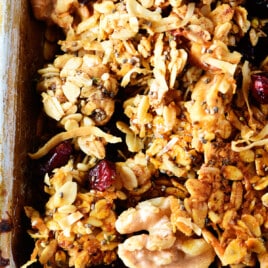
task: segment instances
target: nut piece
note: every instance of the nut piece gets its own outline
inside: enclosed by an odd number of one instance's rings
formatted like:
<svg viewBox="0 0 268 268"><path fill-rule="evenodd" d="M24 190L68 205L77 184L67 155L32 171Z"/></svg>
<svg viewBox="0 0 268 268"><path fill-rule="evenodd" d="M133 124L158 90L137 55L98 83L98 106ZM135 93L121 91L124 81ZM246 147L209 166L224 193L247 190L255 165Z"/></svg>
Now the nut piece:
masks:
<svg viewBox="0 0 268 268"><path fill-rule="evenodd" d="M127 267L134 268L151 267L155 268L159 267L168 268L176 267L181 268L206 268L212 263L215 254L213 248L202 238L194 238L188 237L178 231L173 230L170 217L172 217L171 205L173 202L173 211L178 215L179 206L174 207L177 200L173 197L161 197L153 199L147 200L139 203L136 208L130 208L119 216L116 222L116 229L122 234L130 233L145 230L149 231L149 234L134 235L127 239L123 244L119 244L118 249L118 254ZM189 217L185 211L180 216L182 222L189 223Z"/></svg>

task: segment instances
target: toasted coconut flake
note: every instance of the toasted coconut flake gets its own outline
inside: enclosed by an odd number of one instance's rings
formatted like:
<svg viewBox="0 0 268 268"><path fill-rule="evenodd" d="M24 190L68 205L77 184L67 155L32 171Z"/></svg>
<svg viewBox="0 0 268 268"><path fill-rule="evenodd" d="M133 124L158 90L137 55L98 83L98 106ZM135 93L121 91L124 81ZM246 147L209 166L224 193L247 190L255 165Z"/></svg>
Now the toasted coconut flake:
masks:
<svg viewBox="0 0 268 268"><path fill-rule="evenodd" d="M130 16L132 16L142 18L147 20L148 21L156 21L161 20L162 17L161 16L159 12L155 11L151 11L147 9L137 2L138 1L133 0L127 0L126 3L127 10Z"/></svg>
<svg viewBox="0 0 268 268"><path fill-rule="evenodd" d="M51 138L48 142L35 153L30 153L29 156L33 159L37 159L42 157L47 154L50 150L60 143L65 140L71 139L79 137L85 137L83 136L93 135L97 137L101 137L103 138L108 142L112 143L116 143L121 142L121 138L116 137L111 135L104 132L100 129L96 127L92 126L88 126L84 127L81 127L69 130L69 131L60 133Z"/></svg>

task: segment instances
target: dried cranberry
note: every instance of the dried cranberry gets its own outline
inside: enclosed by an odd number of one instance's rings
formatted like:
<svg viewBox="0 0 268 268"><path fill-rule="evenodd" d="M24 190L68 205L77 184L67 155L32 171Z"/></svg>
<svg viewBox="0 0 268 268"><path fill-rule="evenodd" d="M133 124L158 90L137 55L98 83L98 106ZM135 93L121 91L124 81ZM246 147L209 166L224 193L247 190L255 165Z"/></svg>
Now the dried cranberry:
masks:
<svg viewBox="0 0 268 268"><path fill-rule="evenodd" d="M99 163L90 170L88 176L90 187L92 189L103 191L110 187L115 180L116 176L116 170L115 165L114 163L107 160L101 160Z"/></svg>
<svg viewBox="0 0 268 268"><path fill-rule="evenodd" d="M66 164L68 161L73 151L73 149L72 145L70 141L64 141L52 149L44 159L42 159L41 169L41 173L49 173L54 169L62 166Z"/></svg>
<svg viewBox="0 0 268 268"><path fill-rule="evenodd" d="M252 84L251 87L251 91L253 96L258 102L263 104L268 103L268 73L266 72L262 72L260 73L252 74L251 76L251 80Z"/></svg>

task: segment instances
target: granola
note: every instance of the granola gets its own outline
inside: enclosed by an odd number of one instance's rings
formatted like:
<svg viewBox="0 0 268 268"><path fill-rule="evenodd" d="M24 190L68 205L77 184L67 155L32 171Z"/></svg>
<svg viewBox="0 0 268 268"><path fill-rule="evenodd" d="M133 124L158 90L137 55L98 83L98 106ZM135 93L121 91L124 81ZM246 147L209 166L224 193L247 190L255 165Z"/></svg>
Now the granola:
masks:
<svg viewBox="0 0 268 268"><path fill-rule="evenodd" d="M42 158L63 141L70 140L74 149L67 162L44 175L45 190L49 195L43 215L30 206L24 208L33 228L28 232L35 240L35 247L30 260L24 267L38 261L45 267L87 267L101 264L110 265L119 257L127 267L208 267L213 264L217 266L242 267L267 267L268 196L266 192L268 184L268 153L267 140L268 106L253 99L250 90L252 73L267 72L267 57L259 64L251 63L237 47L248 34L252 45L256 46L261 38L266 35L263 30L268 20L249 17L244 1L220 1L208 0L194 1L168 0L80 1L76 0L32 1L33 10L37 19L46 21L49 33L53 35L52 24L64 33L65 38L57 40L62 52L49 60L48 64L39 70L40 78L37 85L46 115L53 119L59 132L29 156L35 159ZM115 174L104 191L92 188L87 181L102 183L106 173L90 179L88 173L103 160L108 158L114 162ZM45 45L44 57L48 58L54 48Z"/></svg>

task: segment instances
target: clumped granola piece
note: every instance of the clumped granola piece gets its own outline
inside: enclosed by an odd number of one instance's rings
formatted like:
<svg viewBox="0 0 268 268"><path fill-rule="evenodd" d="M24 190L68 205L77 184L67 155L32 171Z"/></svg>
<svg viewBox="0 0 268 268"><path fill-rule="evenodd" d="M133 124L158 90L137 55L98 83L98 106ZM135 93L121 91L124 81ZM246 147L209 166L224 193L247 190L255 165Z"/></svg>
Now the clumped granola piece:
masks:
<svg viewBox="0 0 268 268"><path fill-rule="evenodd" d="M70 267L87 267L91 265L103 264L107 265L113 262L117 257L116 253L118 244L121 239L115 228L116 215L114 209L114 201L121 195L111 191L88 191L85 189L81 190L81 185L75 180L79 175L81 178L83 172L75 168L72 160L69 163L54 171L52 177L45 176L45 192L49 195L49 199L46 204L44 216L31 207L25 207L26 215L31 219L32 229L29 233L36 240L35 249L30 260L24 267L33 262L39 261L44 267L49 263L55 265L59 264ZM53 236L51 236L51 230L53 230Z"/></svg>
<svg viewBox="0 0 268 268"><path fill-rule="evenodd" d="M86 55L79 57L69 54L65 54L56 58L53 64L50 64L39 71L41 78L37 86L38 89L41 93L45 111L48 116L58 121L64 122L64 128L70 128L69 121L64 118L72 114L81 114L82 116L77 123L80 124L86 119L98 126L106 124L110 119L114 111L114 99L118 91L118 83L115 76L109 72L108 67L103 64L100 57L92 55Z"/></svg>

